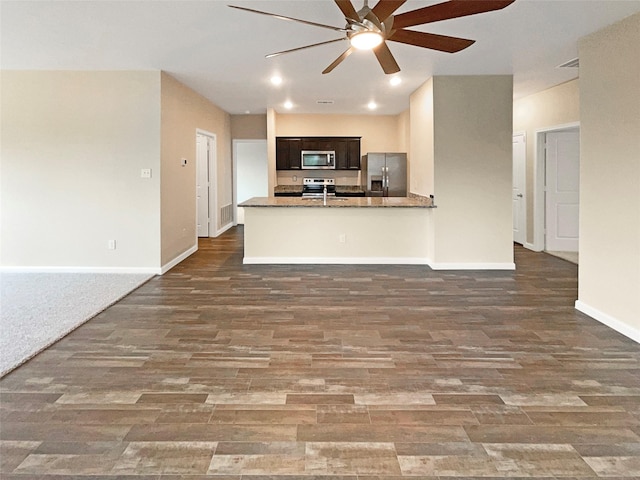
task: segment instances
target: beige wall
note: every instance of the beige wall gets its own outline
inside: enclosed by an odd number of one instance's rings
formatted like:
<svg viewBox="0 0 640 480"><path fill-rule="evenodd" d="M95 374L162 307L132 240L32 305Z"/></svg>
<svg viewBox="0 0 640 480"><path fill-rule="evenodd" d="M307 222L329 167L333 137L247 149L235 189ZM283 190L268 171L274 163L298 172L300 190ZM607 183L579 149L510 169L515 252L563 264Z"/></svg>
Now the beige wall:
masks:
<svg viewBox="0 0 640 480"><path fill-rule="evenodd" d="M428 196L434 193L434 128L433 89L433 78L430 78L410 96L409 122L409 153L410 171L409 190L413 193Z"/></svg>
<svg viewBox="0 0 640 480"><path fill-rule="evenodd" d="M410 152L410 109L408 109L397 116L398 134L399 143L398 150L407 153L407 171L408 183L411 176L411 159L409 154ZM410 185L408 185L408 191L410 191Z"/></svg>
<svg viewBox="0 0 640 480"><path fill-rule="evenodd" d="M640 42L640 14L636 14L616 24L586 37L579 42L580 71L581 150L580 209L580 256L578 308L640 342L640 83L640 63L638 59L638 46Z"/></svg>
<svg viewBox="0 0 640 480"><path fill-rule="evenodd" d="M530 96L525 97L514 102L513 132L517 133L524 132L526 136L526 176L527 180L526 193L527 243L533 244L535 239L534 212L534 199L535 157L536 131L548 129L553 127L576 123L580 121L579 100L579 89L578 80L576 79Z"/></svg>
<svg viewBox="0 0 640 480"><path fill-rule="evenodd" d="M409 152L410 146L410 109L408 109L403 112L397 116L398 122L397 121L398 129L398 151L403 152Z"/></svg>
<svg viewBox="0 0 640 480"><path fill-rule="evenodd" d="M428 251L434 268L513 268L511 199L512 143L512 76L439 76L431 78L410 96L410 143L411 171L410 186L413 193L424 195L434 194L436 206L428 230Z"/></svg>
<svg viewBox="0 0 640 480"><path fill-rule="evenodd" d="M2 203L0 263L4 266L39 267L79 267L103 269L158 269L160 257L160 72L2 71L1 120L1 193ZM143 168L152 168L152 179L142 179L140 173ZM116 240L116 250L108 250L107 246L110 239Z"/></svg>
<svg viewBox="0 0 640 480"><path fill-rule="evenodd" d="M195 190L196 154L196 130L200 129L216 135L217 183L214 189L216 196L218 209L233 202L231 173L232 169L230 119L230 115L225 112L166 73L162 73L161 91L162 119L162 148L161 153L162 173L161 222L162 244L162 264L164 265L191 248L196 244L196 194ZM187 166L181 166L181 158L187 158ZM216 229L221 227L219 214Z"/></svg>
<svg viewBox="0 0 640 480"><path fill-rule="evenodd" d="M1 263L6 267L80 268L98 270L146 270L155 272L195 245L195 137L197 127L217 135L218 176L217 197L219 206L232 203L231 179L230 116L168 75L154 72L3 72L2 76L2 230ZM141 179L141 169L152 169L151 179ZM116 250L107 250L108 240L116 240ZM182 158L189 160L186 168L179 165Z"/></svg>
<svg viewBox="0 0 640 480"><path fill-rule="evenodd" d="M321 115L277 114L276 136L361 136L361 151L363 155L369 152L396 152L401 151L402 139L400 138L398 124L399 119L397 115Z"/></svg>
<svg viewBox="0 0 640 480"><path fill-rule="evenodd" d="M434 263L480 263L509 265L513 262L512 217L512 117L513 103L512 76L434 76L434 191L438 210L434 216L435 249Z"/></svg>
<svg viewBox="0 0 640 480"><path fill-rule="evenodd" d="M266 115L231 115L231 135L232 139L267 139L267 119Z"/></svg>
<svg viewBox="0 0 640 480"><path fill-rule="evenodd" d="M267 150L268 172L268 189L269 195L273 195L275 185L277 185L276 162L276 127L278 115L272 107L267 110Z"/></svg>

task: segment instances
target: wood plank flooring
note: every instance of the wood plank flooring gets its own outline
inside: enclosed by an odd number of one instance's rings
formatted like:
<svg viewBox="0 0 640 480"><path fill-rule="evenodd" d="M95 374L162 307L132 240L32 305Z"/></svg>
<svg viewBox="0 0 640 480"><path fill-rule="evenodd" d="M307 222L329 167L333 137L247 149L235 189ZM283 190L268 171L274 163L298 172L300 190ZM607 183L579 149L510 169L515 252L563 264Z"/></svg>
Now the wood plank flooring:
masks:
<svg viewBox="0 0 640 480"><path fill-rule="evenodd" d="M242 229L236 228L215 239L201 240L198 252L165 275L152 280L0 381L0 476L4 479L169 479L268 480L301 478L319 480L389 480L403 478L515 478L576 479L604 477L629 480L640 478L640 346L573 309L577 293L577 266L557 258L516 247L516 272L434 272L422 266L242 266Z"/></svg>

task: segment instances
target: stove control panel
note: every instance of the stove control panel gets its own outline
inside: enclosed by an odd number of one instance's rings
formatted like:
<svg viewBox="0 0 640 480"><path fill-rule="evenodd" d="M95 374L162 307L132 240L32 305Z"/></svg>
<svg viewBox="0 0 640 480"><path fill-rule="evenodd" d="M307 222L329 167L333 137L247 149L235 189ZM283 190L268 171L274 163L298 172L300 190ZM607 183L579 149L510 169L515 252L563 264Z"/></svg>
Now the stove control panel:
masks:
<svg viewBox="0 0 640 480"><path fill-rule="evenodd" d="M303 181L303 185L308 186L306 185L311 186L317 185L321 186L328 185L335 185L335 179L331 178L304 178Z"/></svg>

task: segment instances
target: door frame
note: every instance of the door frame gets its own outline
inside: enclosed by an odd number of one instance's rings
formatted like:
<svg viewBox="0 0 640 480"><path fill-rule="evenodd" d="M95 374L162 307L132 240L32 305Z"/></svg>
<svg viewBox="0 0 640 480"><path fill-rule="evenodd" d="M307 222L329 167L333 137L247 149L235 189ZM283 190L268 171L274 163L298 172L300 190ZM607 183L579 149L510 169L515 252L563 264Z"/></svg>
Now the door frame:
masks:
<svg viewBox="0 0 640 480"><path fill-rule="evenodd" d="M209 169L209 147L210 149L209 137L197 133L196 136L196 157L195 161L196 177L196 229L198 238L204 238L209 237L211 226L210 216L211 214L210 208ZM204 231L206 229L206 235L200 235L200 220L201 214L200 207L206 208L207 217L206 220L206 225L202 225ZM201 176L204 176L203 181L205 185L199 185ZM200 186L201 195L197 192ZM200 170L206 170L206 175L202 175L205 173ZM202 201L206 198L206 202Z"/></svg>
<svg viewBox="0 0 640 480"><path fill-rule="evenodd" d="M580 122L572 122L543 128L535 130L534 156L535 160L534 167L534 182L533 189L534 201L533 205L534 223L534 235L533 244L526 244L527 248L536 251L545 251L545 230L546 226L545 211L545 190L546 154L545 150L546 136L549 133L580 129Z"/></svg>
<svg viewBox="0 0 640 480"><path fill-rule="evenodd" d="M209 205L209 220L208 237L212 238L218 235L217 228L218 223L217 198L217 137L214 133L201 129L197 128L195 142L197 156L197 136L200 135L207 137L213 142L213 148L209 150L208 163L208 177L209 185L208 189ZM198 243L197 220L198 210L197 199L197 195L194 195L194 200L196 203L195 215L196 235L196 246ZM194 188L197 188L197 178L194 176ZM196 169L197 167L197 157L196 159Z"/></svg>
<svg viewBox="0 0 640 480"><path fill-rule="evenodd" d="M512 131L512 139L517 136L522 136L524 140L525 150L525 160L523 173L524 177L524 189L523 193L524 197L523 221L523 232L524 240L522 244L524 247L527 243L527 234L528 230L527 219L527 206L528 202L527 189L527 137L526 130L519 131ZM513 153L512 155L512 169L513 167Z"/></svg>

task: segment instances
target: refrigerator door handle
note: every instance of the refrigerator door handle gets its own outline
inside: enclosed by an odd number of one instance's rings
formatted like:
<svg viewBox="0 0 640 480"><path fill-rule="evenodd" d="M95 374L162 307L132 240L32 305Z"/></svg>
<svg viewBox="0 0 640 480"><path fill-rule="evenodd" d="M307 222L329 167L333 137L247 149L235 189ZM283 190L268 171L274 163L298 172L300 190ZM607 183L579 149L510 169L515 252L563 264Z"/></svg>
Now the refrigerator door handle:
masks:
<svg viewBox="0 0 640 480"><path fill-rule="evenodd" d="M385 166L383 169L384 174L383 177L383 196L386 197L389 195L389 168Z"/></svg>

